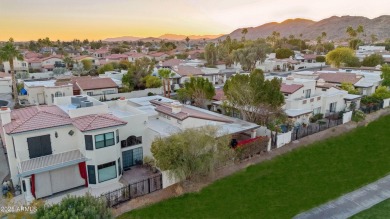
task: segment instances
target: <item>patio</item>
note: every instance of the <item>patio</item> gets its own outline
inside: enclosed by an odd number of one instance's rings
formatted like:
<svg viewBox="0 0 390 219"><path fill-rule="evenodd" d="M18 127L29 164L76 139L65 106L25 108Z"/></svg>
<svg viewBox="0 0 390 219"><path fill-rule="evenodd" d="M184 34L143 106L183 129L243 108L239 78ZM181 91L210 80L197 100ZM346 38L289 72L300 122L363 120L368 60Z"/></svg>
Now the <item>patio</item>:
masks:
<svg viewBox="0 0 390 219"><path fill-rule="evenodd" d="M154 172L149 168L142 165L138 165L136 166L131 167L131 169L123 172L122 178L120 180L121 183L126 184L130 184L138 182L142 180L150 178L159 174L161 173L157 170L157 172Z"/></svg>

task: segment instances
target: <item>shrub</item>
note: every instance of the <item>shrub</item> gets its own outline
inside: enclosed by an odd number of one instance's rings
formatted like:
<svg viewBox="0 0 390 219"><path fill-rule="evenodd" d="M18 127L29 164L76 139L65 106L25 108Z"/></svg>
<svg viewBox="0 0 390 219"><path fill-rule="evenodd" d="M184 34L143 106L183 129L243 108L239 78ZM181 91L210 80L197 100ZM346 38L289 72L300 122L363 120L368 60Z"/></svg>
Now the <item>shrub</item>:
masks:
<svg viewBox="0 0 390 219"><path fill-rule="evenodd" d="M365 119L365 115L366 116L363 111L359 110L355 110L353 113L352 117L352 121L357 122L359 122Z"/></svg>
<svg viewBox="0 0 390 219"><path fill-rule="evenodd" d="M315 115L310 118L310 122L313 123L317 122L319 120L323 119L323 114L317 114Z"/></svg>
<svg viewBox="0 0 390 219"><path fill-rule="evenodd" d="M317 56L316 58L316 62L325 62L326 60L327 59L323 56Z"/></svg>
<svg viewBox="0 0 390 219"><path fill-rule="evenodd" d="M68 196L61 201L60 203L52 205L46 205L38 208L36 214L37 218L45 219L58 218L74 218L97 219L99 218L104 219L113 218L111 211L106 205L105 201L102 199L96 198L88 194L86 196L78 197Z"/></svg>

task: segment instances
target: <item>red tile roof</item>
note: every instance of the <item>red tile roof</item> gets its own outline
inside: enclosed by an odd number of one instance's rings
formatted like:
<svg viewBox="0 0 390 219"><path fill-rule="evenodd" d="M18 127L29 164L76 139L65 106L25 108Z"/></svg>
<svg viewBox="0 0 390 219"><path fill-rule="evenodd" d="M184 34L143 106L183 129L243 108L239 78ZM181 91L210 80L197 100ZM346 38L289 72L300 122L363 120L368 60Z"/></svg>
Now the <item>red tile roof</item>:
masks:
<svg viewBox="0 0 390 219"><path fill-rule="evenodd" d="M340 84L344 82L354 84L361 80L362 76L357 75L353 73L343 73L337 72L339 73L320 73L318 79L322 79L326 82L332 83L336 83Z"/></svg>
<svg viewBox="0 0 390 219"><path fill-rule="evenodd" d="M281 88L282 89L280 89L282 93L290 94L294 93L299 90L299 89L303 87L303 85L293 84L289 85L284 83L282 83Z"/></svg>
<svg viewBox="0 0 390 219"><path fill-rule="evenodd" d="M104 128L123 125L128 123L112 115L108 114L96 114L84 116L79 117L71 119L68 114L67 114L57 106L34 106L21 109L13 110L11 112L11 123L4 125L5 132L8 134L12 134L30 131L67 125L73 125L81 131L87 131Z"/></svg>
<svg viewBox="0 0 390 219"><path fill-rule="evenodd" d="M317 55L315 54L305 54L304 57L304 59L308 60L312 60L316 59Z"/></svg>
<svg viewBox="0 0 390 219"><path fill-rule="evenodd" d="M106 56L106 59L112 60L127 59L128 57L128 55L122 54L112 54L108 56Z"/></svg>
<svg viewBox="0 0 390 219"><path fill-rule="evenodd" d="M54 55L52 56L46 57L41 59L41 61L43 61L54 58L63 59L63 56L61 55Z"/></svg>
<svg viewBox="0 0 390 219"><path fill-rule="evenodd" d="M161 52L155 52L157 53L152 53L148 54L149 56L156 57L160 57L168 54Z"/></svg>
<svg viewBox="0 0 390 219"><path fill-rule="evenodd" d="M219 101L224 100L226 100L226 95L225 97L223 89L216 89L215 92L216 93L214 97L211 99Z"/></svg>
<svg viewBox="0 0 390 219"><path fill-rule="evenodd" d="M111 127L116 126L125 125L128 123L112 115L108 114L101 114L95 115L97 114L93 115L90 115L78 117L73 119L73 125L81 131L83 132L85 131L89 131L98 129Z"/></svg>
<svg viewBox="0 0 390 219"><path fill-rule="evenodd" d="M72 122L70 118L66 113L56 106L32 106L34 107L29 107L21 109L13 110L11 112L11 123L4 125L5 132L8 134L13 134L23 132L55 127L66 125L71 125Z"/></svg>
<svg viewBox="0 0 390 219"><path fill-rule="evenodd" d="M184 63L184 61L179 59L171 59L164 61L163 63L162 61L162 66L172 67L174 66L178 66L182 63Z"/></svg>
<svg viewBox="0 0 390 219"><path fill-rule="evenodd" d="M201 71L201 69L195 67L189 66L177 66L177 70L173 69L175 72L182 76L200 75L204 75L204 72Z"/></svg>
<svg viewBox="0 0 390 219"><path fill-rule="evenodd" d="M77 85L80 89L85 90L105 89L106 88L117 88L118 86L111 78L107 78L91 77L75 77L71 79L73 81L75 85Z"/></svg>
<svg viewBox="0 0 390 219"><path fill-rule="evenodd" d="M152 100L151 103L157 105L155 109L156 111L170 116L179 120L184 120L190 117L195 118L203 119L207 120L223 122L227 123L231 123L234 121L226 119L222 117L212 115L195 109L189 108L183 105L181 109L181 112L177 113L172 113L172 109L170 103L167 103L161 102L157 100Z"/></svg>

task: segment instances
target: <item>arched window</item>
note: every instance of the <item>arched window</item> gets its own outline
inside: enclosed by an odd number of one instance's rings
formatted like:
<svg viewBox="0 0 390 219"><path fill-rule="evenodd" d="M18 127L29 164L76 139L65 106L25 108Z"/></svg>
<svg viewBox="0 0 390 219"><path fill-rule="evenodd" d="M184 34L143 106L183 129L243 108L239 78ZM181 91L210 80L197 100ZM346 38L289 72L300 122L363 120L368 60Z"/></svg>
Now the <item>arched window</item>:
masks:
<svg viewBox="0 0 390 219"><path fill-rule="evenodd" d="M55 97L62 97L63 96L62 92L58 91L55 93Z"/></svg>

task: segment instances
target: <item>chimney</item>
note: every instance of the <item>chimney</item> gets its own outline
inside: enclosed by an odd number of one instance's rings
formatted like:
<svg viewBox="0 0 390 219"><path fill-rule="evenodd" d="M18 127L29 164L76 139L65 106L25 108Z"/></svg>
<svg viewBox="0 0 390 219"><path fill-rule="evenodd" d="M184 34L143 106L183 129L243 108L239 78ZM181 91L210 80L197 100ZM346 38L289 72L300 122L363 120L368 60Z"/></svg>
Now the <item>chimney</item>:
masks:
<svg viewBox="0 0 390 219"><path fill-rule="evenodd" d="M290 85L292 85L294 81L294 77L290 75L290 76L287 77L285 81L285 84Z"/></svg>
<svg viewBox="0 0 390 219"><path fill-rule="evenodd" d="M124 98L126 97L120 97L117 101L117 106L122 110L124 110L126 106L127 102L128 101Z"/></svg>
<svg viewBox="0 0 390 219"><path fill-rule="evenodd" d="M171 103L172 113L176 114L181 112L182 108L182 104L180 102L176 101L172 102L174 103Z"/></svg>
<svg viewBox="0 0 390 219"><path fill-rule="evenodd" d="M173 69L176 73L178 70L178 66L176 64L174 67L173 65Z"/></svg>
<svg viewBox="0 0 390 219"><path fill-rule="evenodd" d="M7 124L11 122L11 112L10 108L6 107L1 107L0 109L0 113L2 125L3 125Z"/></svg>

